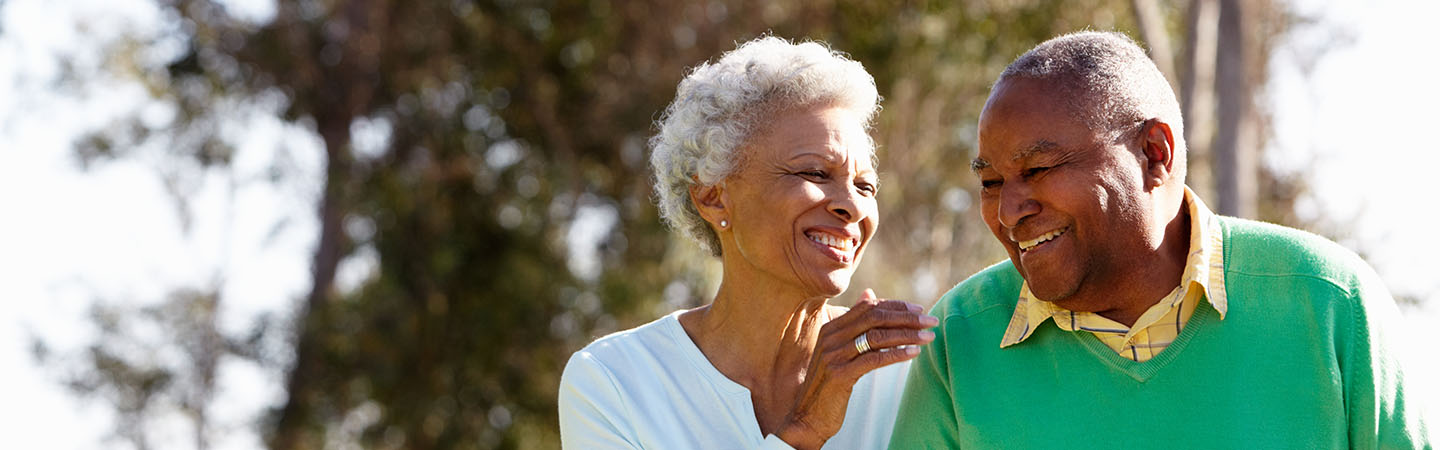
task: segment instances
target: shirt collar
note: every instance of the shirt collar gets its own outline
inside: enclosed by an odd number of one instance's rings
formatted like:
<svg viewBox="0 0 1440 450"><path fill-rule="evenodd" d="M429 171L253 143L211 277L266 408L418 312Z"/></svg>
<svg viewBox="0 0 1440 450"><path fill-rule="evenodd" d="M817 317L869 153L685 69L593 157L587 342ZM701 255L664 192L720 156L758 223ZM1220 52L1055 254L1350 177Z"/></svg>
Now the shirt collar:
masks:
<svg viewBox="0 0 1440 450"><path fill-rule="evenodd" d="M1191 227L1189 251L1179 287L1184 288L1199 288L1205 293L1205 297L1223 320L1228 308L1224 283L1223 236L1217 216L1211 212L1187 185L1184 191L1184 199L1190 214ZM1062 314L1071 314L1068 310L1035 298L1025 282L1021 287L1016 306L1000 346L1004 348L1024 341L1045 321Z"/></svg>

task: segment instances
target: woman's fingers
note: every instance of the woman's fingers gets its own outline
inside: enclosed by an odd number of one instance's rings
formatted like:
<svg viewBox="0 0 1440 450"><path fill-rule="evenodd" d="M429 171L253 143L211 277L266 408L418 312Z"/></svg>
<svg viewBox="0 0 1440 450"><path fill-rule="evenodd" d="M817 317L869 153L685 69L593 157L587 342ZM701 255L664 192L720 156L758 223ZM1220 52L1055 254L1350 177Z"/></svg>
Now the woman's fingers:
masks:
<svg viewBox="0 0 1440 450"><path fill-rule="evenodd" d="M873 309L878 309L898 311L906 311L916 313L924 311L920 306L905 301L881 299L874 294L873 290L867 288L862 293L860 297L857 301L846 314L836 319L838 320L852 313L858 315L862 315Z"/></svg>
<svg viewBox="0 0 1440 450"><path fill-rule="evenodd" d="M863 335L871 351L876 351L906 345L922 345L935 340L935 334L928 330L904 329L886 328L888 329L873 329L866 331Z"/></svg>
<svg viewBox="0 0 1440 450"><path fill-rule="evenodd" d="M805 442L805 436L818 435L831 436L843 421L852 387L861 376L880 367L914 358L920 352L917 346L934 340L934 334L923 329L938 324L938 320L923 314L922 308L900 301L882 300L867 288L849 311L825 324L806 373L804 390L777 435L788 442Z"/></svg>
<svg viewBox="0 0 1440 450"><path fill-rule="evenodd" d="M936 326L939 322L937 318L918 312L875 309L866 314L861 322L867 324L869 328L884 327L925 328Z"/></svg>
<svg viewBox="0 0 1440 450"><path fill-rule="evenodd" d="M862 314L858 314L843 322L838 319L826 324L821 330L821 348L829 348L824 342L831 341L837 344L854 339L862 333L875 329L893 328L918 330L936 326L939 322L937 318L917 312L905 311L899 311L888 309L872 309Z"/></svg>
<svg viewBox="0 0 1440 450"><path fill-rule="evenodd" d="M923 313L921 307L902 301L878 299L870 289L866 289L852 308L844 314L827 323L822 329L817 349L826 354L826 359L839 363L845 363L862 353L904 345L919 345L933 341L933 333L919 333L920 330L938 325L938 319Z"/></svg>
<svg viewBox="0 0 1440 450"><path fill-rule="evenodd" d="M904 342L882 348L874 347L868 351L858 354L855 348L849 350L851 356L848 360L832 362L827 369L841 380L847 380L846 384L852 384L865 374L882 367L912 359L919 355L921 349L919 345L934 340L934 334L927 331L907 330L873 330L861 336L877 335L886 336L879 339L891 342ZM893 332L893 338L886 334ZM929 336L921 336L922 332Z"/></svg>
<svg viewBox="0 0 1440 450"><path fill-rule="evenodd" d="M866 329L878 327L897 327L920 328L932 327L938 324L938 320L923 313L921 307L901 301L886 300L876 303L872 303L863 301L859 302L844 314L827 323L825 327L836 331L847 330L857 330L851 335L858 334L858 329Z"/></svg>
<svg viewBox="0 0 1440 450"><path fill-rule="evenodd" d="M837 358L836 363L845 366L852 366L860 371L856 376L862 375L871 370L898 361L902 361L918 354L919 346L932 342L935 338L935 334L927 330L903 329L873 329L861 334L854 340L854 348L848 349L844 353L848 354L849 358L841 357ZM879 360L879 365L866 364L867 356L872 353L898 353L893 356L901 359L894 359L886 358ZM867 360L874 361L874 357Z"/></svg>
<svg viewBox="0 0 1440 450"><path fill-rule="evenodd" d="M876 301L880 300L878 296L874 293L872 288L867 288L862 291L860 298L861 301Z"/></svg>
<svg viewBox="0 0 1440 450"><path fill-rule="evenodd" d="M860 355L846 365L844 371L850 373L855 379L878 368L912 359L919 355L920 347L916 346L905 346L891 349L888 351L871 351Z"/></svg>
<svg viewBox="0 0 1440 450"><path fill-rule="evenodd" d="M881 305L890 302L877 298L871 289L866 289L857 301L852 305L848 311L838 317L834 318L826 324L832 328L838 328L843 327L859 319L863 316ZM887 308L893 308L893 306L887 306Z"/></svg>
<svg viewBox="0 0 1440 450"><path fill-rule="evenodd" d="M906 311L914 313L919 313L923 311L923 308L918 305L903 301L897 300L880 300L875 306L876 309L880 309L898 311Z"/></svg>

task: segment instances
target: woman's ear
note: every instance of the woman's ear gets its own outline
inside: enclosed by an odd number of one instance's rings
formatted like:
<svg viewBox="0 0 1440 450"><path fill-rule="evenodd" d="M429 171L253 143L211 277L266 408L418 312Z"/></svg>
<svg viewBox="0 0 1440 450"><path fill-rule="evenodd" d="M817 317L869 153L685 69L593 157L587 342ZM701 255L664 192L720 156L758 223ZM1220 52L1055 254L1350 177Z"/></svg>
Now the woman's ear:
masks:
<svg viewBox="0 0 1440 450"><path fill-rule="evenodd" d="M1168 183L1174 175L1175 165L1175 141L1169 124L1159 119L1150 119L1143 123L1139 139L1145 166L1145 179L1147 188L1157 187Z"/></svg>
<svg viewBox="0 0 1440 450"><path fill-rule="evenodd" d="M728 196L722 183L714 185L702 185L697 183L691 186L689 190L692 202L699 213L705 220L720 229L727 228L729 224Z"/></svg>

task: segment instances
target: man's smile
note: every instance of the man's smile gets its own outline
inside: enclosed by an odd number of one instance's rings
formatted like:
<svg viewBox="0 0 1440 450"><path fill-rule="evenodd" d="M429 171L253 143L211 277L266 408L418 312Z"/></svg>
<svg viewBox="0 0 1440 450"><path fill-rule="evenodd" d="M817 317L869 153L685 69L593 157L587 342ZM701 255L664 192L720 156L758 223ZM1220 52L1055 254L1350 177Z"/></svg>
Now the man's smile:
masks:
<svg viewBox="0 0 1440 450"><path fill-rule="evenodd" d="M1068 231L1068 227L1066 227L1045 233L1035 238L1017 242L1021 253L1027 252L1039 245L1058 237Z"/></svg>

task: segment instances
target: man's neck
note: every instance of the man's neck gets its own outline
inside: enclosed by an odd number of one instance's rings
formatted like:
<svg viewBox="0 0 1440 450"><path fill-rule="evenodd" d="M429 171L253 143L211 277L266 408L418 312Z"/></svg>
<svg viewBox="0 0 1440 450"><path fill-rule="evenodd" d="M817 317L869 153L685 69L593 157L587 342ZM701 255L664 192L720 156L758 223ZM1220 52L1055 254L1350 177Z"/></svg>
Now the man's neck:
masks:
<svg viewBox="0 0 1440 450"><path fill-rule="evenodd" d="M1182 279L1191 244L1192 220L1188 205L1182 193L1178 205L1166 205L1159 208L1170 212L1156 217L1170 217L1165 223L1159 244L1150 255L1135 262L1134 270L1123 274L1123 279L1102 281L1090 284L1097 286L1111 287L1106 294L1117 307L1109 310L1097 311L1097 314L1130 327L1150 308L1175 289Z"/></svg>

